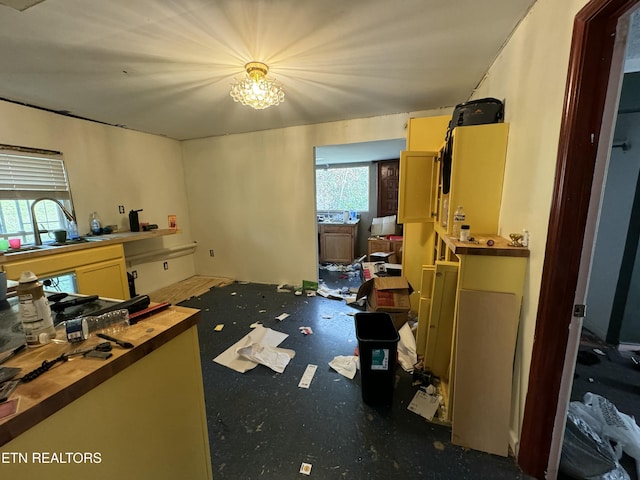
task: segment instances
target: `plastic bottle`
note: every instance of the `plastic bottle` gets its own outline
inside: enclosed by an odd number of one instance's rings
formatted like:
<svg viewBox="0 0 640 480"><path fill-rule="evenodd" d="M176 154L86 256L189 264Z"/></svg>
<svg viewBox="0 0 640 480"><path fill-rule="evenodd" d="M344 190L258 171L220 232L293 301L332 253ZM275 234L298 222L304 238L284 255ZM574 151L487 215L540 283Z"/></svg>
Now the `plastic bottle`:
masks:
<svg viewBox="0 0 640 480"><path fill-rule="evenodd" d="M466 217L463 207L460 204L456 209L453 216L453 223L452 236L459 239L460 233L460 229L461 225L465 223Z"/></svg>
<svg viewBox="0 0 640 480"><path fill-rule="evenodd" d="M449 207L449 202L448 195L447 195L443 197L442 206L442 217L441 222L442 226L446 229L448 225Z"/></svg>
<svg viewBox="0 0 640 480"><path fill-rule="evenodd" d="M45 296L42 283L38 281L37 275L30 271L26 271L21 274L17 291L19 302L19 315L28 346L39 346L48 343L51 339L56 337L56 331L54 327L51 312L48 301Z"/></svg>
<svg viewBox="0 0 640 480"><path fill-rule="evenodd" d="M89 338L98 331L107 334L115 334L129 326L129 315L127 309L121 309L108 312L95 316L91 316L79 317L61 322L55 327L59 337L66 340L71 343L80 342Z"/></svg>
<svg viewBox="0 0 640 480"><path fill-rule="evenodd" d="M75 221L74 220L70 220L67 224L67 233L69 240L79 239L79 235L77 225Z"/></svg>
<svg viewBox="0 0 640 480"><path fill-rule="evenodd" d="M92 234L96 235L100 235L102 232L101 222L97 212L92 212L90 215L90 229Z"/></svg>

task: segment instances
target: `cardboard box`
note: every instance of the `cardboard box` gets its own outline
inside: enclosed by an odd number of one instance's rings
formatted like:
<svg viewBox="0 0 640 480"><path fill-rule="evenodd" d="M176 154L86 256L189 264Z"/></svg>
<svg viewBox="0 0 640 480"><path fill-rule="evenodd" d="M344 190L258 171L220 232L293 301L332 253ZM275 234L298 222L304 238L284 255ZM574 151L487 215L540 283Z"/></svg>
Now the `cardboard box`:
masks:
<svg viewBox="0 0 640 480"><path fill-rule="evenodd" d="M405 277L399 276L397 277L375 277L363 283L360 287L356 297L358 299L365 297L367 298L366 307L366 311L388 313L392 318L395 328L400 329L408 319L408 314L410 310L410 303L409 296L413 290L411 286Z"/></svg>

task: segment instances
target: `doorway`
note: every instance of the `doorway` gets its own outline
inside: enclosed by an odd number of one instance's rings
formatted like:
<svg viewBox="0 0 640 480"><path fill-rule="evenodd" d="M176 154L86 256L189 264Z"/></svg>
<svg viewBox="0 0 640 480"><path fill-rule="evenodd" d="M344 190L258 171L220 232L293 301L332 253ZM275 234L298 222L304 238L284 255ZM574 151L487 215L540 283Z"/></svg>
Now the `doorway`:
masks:
<svg viewBox="0 0 640 480"><path fill-rule="evenodd" d="M576 15L569 64L563 119L561 127L553 199L551 209L530 373L518 458L518 463L525 472L538 478L556 478L568 402L582 322L574 305L584 302L604 169L611 142L610 127L613 123L621 73L611 69L612 65L621 66L617 29L620 18L628 20L629 12L638 4L638 0L592 0Z"/></svg>

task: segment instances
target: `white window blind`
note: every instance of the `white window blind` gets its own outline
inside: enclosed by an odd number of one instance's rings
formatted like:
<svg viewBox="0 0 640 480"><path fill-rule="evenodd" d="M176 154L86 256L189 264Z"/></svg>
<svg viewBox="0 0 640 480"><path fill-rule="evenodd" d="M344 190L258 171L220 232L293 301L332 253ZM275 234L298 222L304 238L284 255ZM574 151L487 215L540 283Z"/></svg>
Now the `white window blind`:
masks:
<svg viewBox="0 0 640 480"><path fill-rule="evenodd" d="M18 151L0 149L0 199L20 199L50 196L63 200L70 199L70 192L68 180L61 155Z"/></svg>

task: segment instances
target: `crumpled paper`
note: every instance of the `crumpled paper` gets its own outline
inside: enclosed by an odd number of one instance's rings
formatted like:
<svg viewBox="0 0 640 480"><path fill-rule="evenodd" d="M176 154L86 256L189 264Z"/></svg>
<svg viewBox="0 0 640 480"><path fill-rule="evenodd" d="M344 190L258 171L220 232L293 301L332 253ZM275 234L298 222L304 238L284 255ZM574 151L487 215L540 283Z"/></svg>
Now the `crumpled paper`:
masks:
<svg viewBox="0 0 640 480"><path fill-rule="evenodd" d="M237 354L249 360L250 360L266 366L278 373L283 373L290 361L295 355L295 351L288 349L279 348L261 344L259 343L254 343L248 346L237 349Z"/></svg>
<svg viewBox="0 0 640 480"><path fill-rule="evenodd" d="M417 362L416 343L414 335L408 323L405 323L398 332L400 339L397 348L398 352L398 360L403 369L411 374L414 370L414 366Z"/></svg>
<svg viewBox="0 0 640 480"><path fill-rule="evenodd" d="M358 357L354 356L336 356L330 363L329 361L329 366L342 375L350 379L353 379L357 371L357 367Z"/></svg>

